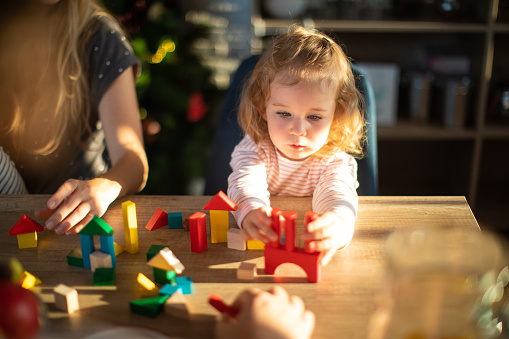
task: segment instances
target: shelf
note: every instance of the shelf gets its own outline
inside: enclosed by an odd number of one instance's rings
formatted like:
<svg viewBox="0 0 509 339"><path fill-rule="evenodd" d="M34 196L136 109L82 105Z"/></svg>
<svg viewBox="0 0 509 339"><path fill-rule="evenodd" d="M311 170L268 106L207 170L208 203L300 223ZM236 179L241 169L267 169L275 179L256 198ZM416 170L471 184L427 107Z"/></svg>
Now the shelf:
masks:
<svg viewBox="0 0 509 339"><path fill-rule="evenodd" d="M485 33L488 27L486 24L465 23L430 22L408 21L367 21L345 20L318 20L306 19L301 22L293 20L263 19L259 18L253 20L254 29L256 36L263 36L269 34L280 33L282 29L285 29L293 24L299 23L307 27L317 27L321 30L327 30L347 32L388 33ZM502 32L509 31L509 25L503 25L501 24L496 27Z"/></svg>
<svg viewBox="0 0 509 339"><path fill-rule="evenodd" d="M377 131L378 139L383 140L474 140L476 136L476 131L472 129L450 129L439 126L418 124L417 123L399 122L396 126L392 127L382 126L377 126Z"/></svg>
<svg viewBox="0 0 509 339"><path fill-rule="evenodd" d="M496 24L494 28L494 32L497 33L509 33L509 24L507 23L503 23L505 24Z"/></svg>
<svg viewBox="0 0 509 339"><path fill-rule="evenodd" d="M509 140L509 125L495 125L487 124L484 129L482 134L484 138L489 139L505 139Z"/></svg>

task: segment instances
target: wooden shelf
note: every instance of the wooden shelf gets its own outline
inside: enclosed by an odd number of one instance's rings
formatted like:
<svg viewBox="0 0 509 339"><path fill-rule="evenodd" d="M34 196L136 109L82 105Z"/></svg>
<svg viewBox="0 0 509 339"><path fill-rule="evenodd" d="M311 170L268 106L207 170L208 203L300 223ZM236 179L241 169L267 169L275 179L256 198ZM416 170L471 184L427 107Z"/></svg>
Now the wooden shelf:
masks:
<svg viewBox="0 0 509 339"><path fill-rule="evenodd" d="M263 36L267 34L275 34L280 32L293 24L299 23L307 27L316 27L322 30L327 30L347 32L391 33L485 33L488 27L486 24L466 23L430 22L412 21L372 21L350 20L318 20L306 19L302 21L271 19L258 19L253 20L254 30L258 36ZM496 26L502 31L508 28L503 24Z"/></svg>
<svg viewBox="0 0 509 339"><path fill-rule="evenodd" d="M397 126L392 127L382 126L377 126L378 138L382 140L474 140L476 136L476 131L472 129L449 129L444 127L438 126L404 122L398 122Z"/></svg>

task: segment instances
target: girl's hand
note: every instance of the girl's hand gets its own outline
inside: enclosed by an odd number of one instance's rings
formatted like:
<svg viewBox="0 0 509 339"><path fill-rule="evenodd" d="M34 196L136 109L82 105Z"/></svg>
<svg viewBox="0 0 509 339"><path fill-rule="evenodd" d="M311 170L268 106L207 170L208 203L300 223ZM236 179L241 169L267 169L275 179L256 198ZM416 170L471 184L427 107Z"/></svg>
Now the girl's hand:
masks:
<svg viewBox="0 0 509 339"><path fill-rule="evenodd" d="M315 316L311 311L307 310L301 298L296 296L290 296L283 287L276 286L267 292L254 289L245 290L238 295L232 306L239 311L238 316L234 319L226 315L225 321L219 323L216 329L216 338L225 339L233 338L256 339L307 339L311 338L315 323Z"/></svg>
<svg viewBox="0 0 509 339"><path fill-rule="evenodd" d="M336 251L348 245L353 237L353 233L354 225L338 216L335 212L326 212L308 224L305 231L301 236L302 240L309 243L306 244L306 250L313 252L316 251L322 252L322 256L320 260L322 265L327 265Z"/></svg>
<svg viewBox="0 0 509 339"><path fill-rule="evenodd" d="M268 206L264 206L259 208L258 208L251 211L247 214L242 223L242 235L245 240L251 240L256 239L260 240L265 243L275 241L279 238L276 233L272 228L272 224L271 213L272 209Z"/></svg>
<svg viewBox="0 0 509 339"><path fill-rule="evenodd" d="M96 178L88 181L70 179L60 186L56 193L50 197L45 208L35 211L35 217L41 219L47 219L45 223L46 229L53 230L58 234L66 233L68 235L79 233L92 219L94 215L102 216L110 205L119 195L121 188L119 184L108 179L102 178Z"/></svg>

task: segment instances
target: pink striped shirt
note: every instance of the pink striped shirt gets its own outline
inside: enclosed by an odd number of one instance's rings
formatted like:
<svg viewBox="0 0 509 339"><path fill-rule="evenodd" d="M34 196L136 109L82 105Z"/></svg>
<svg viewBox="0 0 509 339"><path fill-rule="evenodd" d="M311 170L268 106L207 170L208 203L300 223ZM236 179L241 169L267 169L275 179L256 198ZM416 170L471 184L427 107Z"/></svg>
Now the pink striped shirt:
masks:
<svg viewBox="0 0 509 339"><path fill-rule="evenodd" d="M332 156L323 158L309 157L303 160L291 160L281 155L270 141L263 143L259 148L247 135L235 148L232 154L231 166L233 171L229 178L228 196L239 206L235 215L238 225L242 227L242 222L247 214L254 209L264 206L270 206L270 195L283 196L313 196L312 203L313 211L322 214L328 211L332 211L353 224L356 216L358 206L357 185L357 164L354 158L346 153L340 152Z"/></svg>

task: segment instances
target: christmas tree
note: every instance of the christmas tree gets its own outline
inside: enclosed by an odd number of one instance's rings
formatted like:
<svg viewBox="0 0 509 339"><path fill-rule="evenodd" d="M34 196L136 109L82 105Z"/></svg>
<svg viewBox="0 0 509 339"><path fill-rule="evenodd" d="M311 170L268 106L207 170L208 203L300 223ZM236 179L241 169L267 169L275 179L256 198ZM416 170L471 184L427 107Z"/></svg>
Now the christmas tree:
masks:
<svg viewBox="0 0 509 339"><path fill-rule="evenodd" d="M133 47L135 53L142 63L142 71L136 83L141 116L143 123L145 145L150 167L149 178L143 194L188 194L188 185L194 179L203 177L207 159L207 152L212 141L214 130L214 122L209 107L214 107L221 96L216 86L210 81L211 70L205 67L193 50L192 45L196 39L207 37L208 27L185 21L185 14L181 12L178 1L150 0L108 0L103 3L122 25Z"/></svg>

